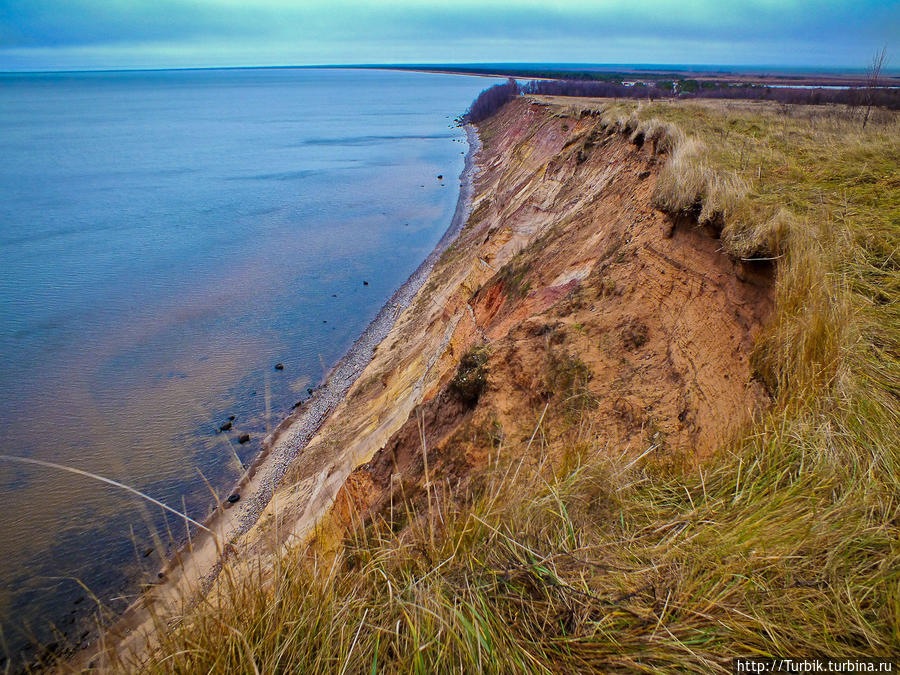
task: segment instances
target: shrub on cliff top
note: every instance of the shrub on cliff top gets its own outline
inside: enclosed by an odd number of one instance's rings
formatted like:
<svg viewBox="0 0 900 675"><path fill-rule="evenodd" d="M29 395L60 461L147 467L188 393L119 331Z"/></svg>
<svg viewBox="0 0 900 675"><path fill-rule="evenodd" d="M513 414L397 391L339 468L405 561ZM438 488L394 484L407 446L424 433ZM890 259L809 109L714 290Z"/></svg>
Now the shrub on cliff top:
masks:
<svg viewBox="0 0 900 675"><path fill-rule="evenodd" d="M462 119L463 123L478 123L490 117L506 104L521 94L520 88L515 79L509 78L506 83L493 86L483 91L472 103Z"/></svg>

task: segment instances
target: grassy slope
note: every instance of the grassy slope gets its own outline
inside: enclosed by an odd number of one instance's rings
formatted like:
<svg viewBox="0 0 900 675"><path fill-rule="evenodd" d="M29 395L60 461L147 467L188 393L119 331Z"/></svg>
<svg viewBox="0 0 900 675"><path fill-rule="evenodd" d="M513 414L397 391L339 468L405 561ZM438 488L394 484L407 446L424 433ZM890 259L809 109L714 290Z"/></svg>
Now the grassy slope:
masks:
<svg viewBox="0 0 900 675"><path fill-rule="evenodd" d="M408 513L402 530L375 523L361 529L340 557L285 555L274 573L226 580L226 591L209 599L167 634L147 672L360 672L370 670L524 672L607 670L662 672L726 670L733 654L900 655L900 414L900 252L900 124L896 116L871 121L865 131L847 114L739 103L656 104L643 107L582 101L566 105L602 107L609 126L673 146L670 163L658 182L657 203L670 210L692 210L723 229L723 244L740 257L778 257L778 316L757 349L757 367L777 396L769 417L698 471L657 464L652 454L628 466L592 445L589 417L552 423L572 425L563 447L550 448L566 461L526 467L499 457L546 457L540 425L525 430L532 441L501 448L480 492Z"/></svg>

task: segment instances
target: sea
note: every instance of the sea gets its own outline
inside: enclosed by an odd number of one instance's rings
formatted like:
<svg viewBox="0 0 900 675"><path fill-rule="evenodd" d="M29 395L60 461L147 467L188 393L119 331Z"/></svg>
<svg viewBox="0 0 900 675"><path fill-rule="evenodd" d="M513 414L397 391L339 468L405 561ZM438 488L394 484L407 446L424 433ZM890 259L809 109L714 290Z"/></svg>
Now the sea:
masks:
<svg viewBox="0 0 900 675"><path fill-rule="evenodd" d="M186 537L184 522L118 486L58 467L95 474L144 492L199 521L207 516L259 450L260 441L316 386L436 244L452 220L467 143L455 119L492 80L486 78L391 71L328 69L230 69L222 70L0 74L0 455L0 668L63 644L89 640L90 616L99 609L114 615L134 600L140 584L153 579L165 556ZM6 457L49 462L60 467L23 463Z"/></svg>

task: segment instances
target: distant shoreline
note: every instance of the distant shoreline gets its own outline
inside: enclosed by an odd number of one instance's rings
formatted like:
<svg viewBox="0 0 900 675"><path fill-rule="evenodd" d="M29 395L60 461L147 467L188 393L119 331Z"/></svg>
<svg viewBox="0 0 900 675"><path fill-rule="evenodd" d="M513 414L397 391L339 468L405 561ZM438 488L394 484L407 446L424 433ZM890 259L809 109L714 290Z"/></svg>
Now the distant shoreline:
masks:
<svg viewBox="0 0 900 675"><path fill-rule="evenodd" d="M669 67L652 64L547 64L345 64L230 66L163 68L100 68L96 69L0 71L0 77L22 77L42 75L76 75L80 74L178 72L261 70L372 70L442 74L489 78L512 77L523 79L576 79L580 75L586 78L623 76L654 78L677 77L709 82L725 82L777 86L842 86L849 87L866 85L864 68L823 68L819 70L802 67L715 65L673 65ZM881 78L886 86L900 86L900 70L889 69L882 73Z"/></svg>
<svg viewBox="0 0 900 675"><path fill-rule="evenodd" d="M741 72L722 70L658 69L631 68L613 69L598 68L565 70L555 68L550 65L545 69L517 68L467 67L458 65L438 66L420 66L321 66L321 68L348 69L371 69L487 77L513 77L519 79L547 80L554 79L579 79L577 75L602 75L607 77L624 76L640 78L661 79L667 77L675 77L706 82L727 83L781 87L795 86L800 87L863 87L867 84L863 73L838 73L786 71L774 73L763 68ZM900 72L883 74L880 79L884 82L878 86L900 86Z"/></svg>

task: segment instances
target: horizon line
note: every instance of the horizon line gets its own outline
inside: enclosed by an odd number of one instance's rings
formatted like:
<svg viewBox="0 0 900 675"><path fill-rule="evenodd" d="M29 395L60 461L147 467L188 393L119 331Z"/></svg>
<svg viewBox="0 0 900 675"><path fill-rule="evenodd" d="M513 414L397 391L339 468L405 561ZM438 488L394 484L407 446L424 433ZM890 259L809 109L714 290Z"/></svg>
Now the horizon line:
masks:
<svg viewBox="0 0 900 675"><path fill-rule="evenodd" d="M126 67L0 70L0 75L120 73L155 72L179 72L231 70L353 69L420 70L424 69L481 68L566 68L560 72L577 68L588 68L602 71L619 67L640 71L670 73L688 72L721 74L738 68L746 74L750 71L779 70L781 75L797 74L812 75L863 74L867 68L856 66L798 66L771 64L701 64L619 63L567 62L517 62L499 61L495 62L454 62L384 63L245 65L147 67ZM889 76L900 76L900 68L886 70L885 74Z"/></svg>

